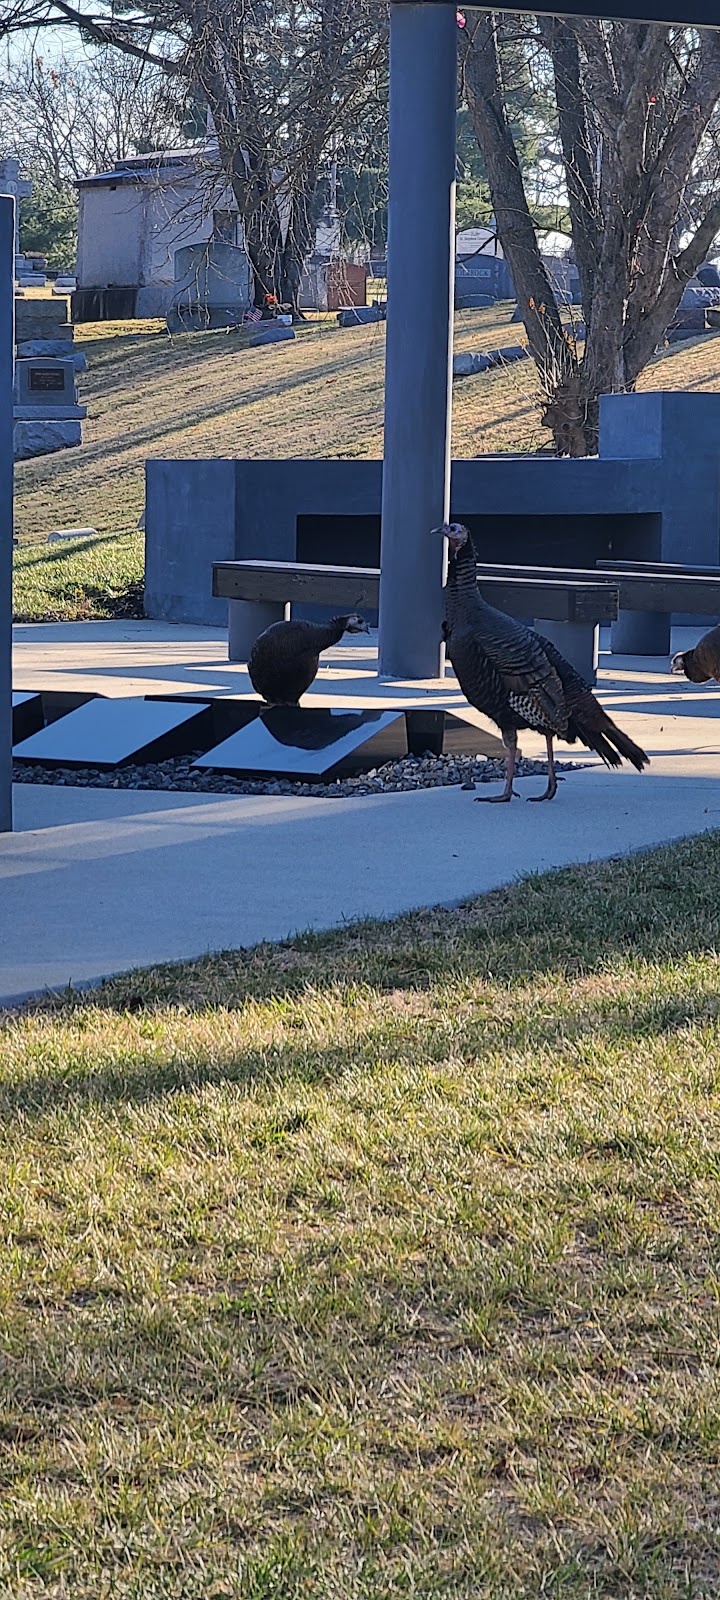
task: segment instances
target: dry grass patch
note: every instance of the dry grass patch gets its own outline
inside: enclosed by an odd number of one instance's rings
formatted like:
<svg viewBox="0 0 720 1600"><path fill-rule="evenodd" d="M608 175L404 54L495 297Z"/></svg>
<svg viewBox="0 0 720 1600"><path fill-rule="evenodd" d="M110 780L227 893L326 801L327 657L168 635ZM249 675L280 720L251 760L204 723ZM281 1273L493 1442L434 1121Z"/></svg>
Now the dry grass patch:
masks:
<svg viewBox="0 0 720 1600"><path fill-rule="evenodd" d="M168 336L160 322L86 325L78 329L78 346L87 350L88 373L80 378L81 398L89 406L83 444L78 449L20 464L17 471L17 525L21 541L37 539L56 526L95 526L100 533L129 532L135 527L144 501L144 463L148 456L213 457L227 455L258 457L377 456L381 455L385 336L384 324L342 331L333 320L319 318L298 329L295 343L268 349L249 349L246 333ZM519 417L533 412L530 396L535 380L519 385L516 368L490 377L486 396L472 405L459 393L457 436L459 454L474 454L479 449L528 448L516 430ZM458 349L517 342L517 329L508 327L508 307L499 312L461 313L458 319ZM497 383L509 384L507 418L498 406ZM490 421L494 432L484 438Z"/></svg>
<svg viewBox="0 0 720 1600"><path fill-rule="evenodd" d="M68 569L64 571L57 555L16 553L16 610L24 619L70 619L113 614L142 574L142 535L136 532L144 501L144 468L147 457L381 457L382 449L385 326L378 324L342 331L331 317L317 317L298 330L296 341L271 349L249 349L247 333L168 336L161 321L87 325L78 328L78 344L88 354L88 373L80 378L81 397L89 409L82 446L16 466L16 525L22 547L42 542L53 528L93 526L106 544L94 546L87 570L79 550L67 551ZM548 451L548 433L540 427L540 395L536 370L528 361L454 384L453 452L458 458L487 453ZM663 353L644 375L640 388L717 388L720 381L720 345L713 334ZM523 327L510 323L509 304L482 311L457 313L455 349L489 349L518 342Z"/></svg>
<svg viewBox="0 0 720 1600"><path fill-rule="evenodd" d="M640 858L537 878L468 906L126 976L85 998L72 996L6 1017L0 1035L0 1348L2 1355L0 1594L30 1600L242 1595L264 1600L394 1600L398 1597L652 1596L654 1600L716 1594L720 1578L717 1478L720 1439L719 1061L720 841L716 835Z"/></svg>

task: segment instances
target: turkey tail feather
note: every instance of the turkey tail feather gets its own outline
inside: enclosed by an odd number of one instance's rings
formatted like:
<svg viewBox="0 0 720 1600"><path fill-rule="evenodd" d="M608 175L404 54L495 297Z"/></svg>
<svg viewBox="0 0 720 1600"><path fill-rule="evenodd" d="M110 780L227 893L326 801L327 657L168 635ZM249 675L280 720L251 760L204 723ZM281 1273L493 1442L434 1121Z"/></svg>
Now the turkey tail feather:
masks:
<svg viewBox="0 0 720 1600"><path fill-rule="evenodd" d="M649 762L649 756L623 732L602 709L593 697L593 707L595 714L588 722L577 708L573 710L569 733L571 740L573 734L589 748L595 751L609 767L618 767L624 757L640 772Z"/></svg>

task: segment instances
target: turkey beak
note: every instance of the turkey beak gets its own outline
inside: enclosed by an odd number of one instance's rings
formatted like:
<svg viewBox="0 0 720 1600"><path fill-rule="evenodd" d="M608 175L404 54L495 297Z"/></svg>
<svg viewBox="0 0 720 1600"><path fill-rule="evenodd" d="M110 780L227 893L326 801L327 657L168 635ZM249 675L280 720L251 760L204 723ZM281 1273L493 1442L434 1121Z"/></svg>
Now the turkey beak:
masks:
<svg viewBox="0 0 720 1600"><path fill-rule="evenodd" d="M432 536L440 536L447 538L449 547L451 554L456 554L461 547L461 543L456 540L453 535L449 524L443 523L432 530Z"/></svg>
<svg viewBox="0 0 720 1600"><path fill-rule="evenodd" d="M448 547L451 555L458 555L458 550L461 550L464 545L464 539L457 539L450 527L450 523L446 522L442 522L438 528L434 528L434 533L442 533L443 538L448 542Z"/></svg>

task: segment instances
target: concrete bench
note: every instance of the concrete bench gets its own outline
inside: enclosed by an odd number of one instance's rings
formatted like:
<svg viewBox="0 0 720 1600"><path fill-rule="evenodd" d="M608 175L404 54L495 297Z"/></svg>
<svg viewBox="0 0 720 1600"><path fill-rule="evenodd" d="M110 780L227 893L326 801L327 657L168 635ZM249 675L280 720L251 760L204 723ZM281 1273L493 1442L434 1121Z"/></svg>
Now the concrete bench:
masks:
<svg viewBox="0 0 720 1600"><path fill-rule="evenodd" d="M696 565L689 563L674 563L659 561L625 560L608 560L596 561L596 569L600 571L617 572L625 575L632 574L645 575L649 574L720 578L720 565Z"/></svg>
<svg viewBox="0 0 720 1600"><path fill-rule="evenodd" d="M609 583L619 596L619 616L612 622L611 647L614 653L664 655L669 654L671 617L673 613L694 613L710 617L720 616L720 567L690 567L651 562L599 561L595 569L503 566L496 564L479 564L478 574L481 584L485 573L497 578L511 572L521 578L539 578L585 582L600 578Z"/></svg>
<svg viewBox="0 0 720 1600"><path fill-rule="evenodd" d="M341 611L377 609L379 603L380 569L324 566L289 562L249 561L226 561L213 564L213 595L228 600L229 660L246 661L254 639L266 627L285 616L287 606L301 602L332 606ZM489 603L521 619L539 620L540 628L586 676L593 677L596 666L596 639L598 624L611 622L618 616L618 591L606 578L590 573L577 582L572 575L546 575L541 569L526 577L510 567L498 574L478 570L482 591Z"/></svg>
<svg viewBox="0 0 720 1600"><path fill-rule="evenodd" d="M670 634L672 613L716 621L720 616L720 566L637 561L598 561L597 569L620 587L620 614L611 631L611 648L615 653L668 654L670 650Z"/></svg>

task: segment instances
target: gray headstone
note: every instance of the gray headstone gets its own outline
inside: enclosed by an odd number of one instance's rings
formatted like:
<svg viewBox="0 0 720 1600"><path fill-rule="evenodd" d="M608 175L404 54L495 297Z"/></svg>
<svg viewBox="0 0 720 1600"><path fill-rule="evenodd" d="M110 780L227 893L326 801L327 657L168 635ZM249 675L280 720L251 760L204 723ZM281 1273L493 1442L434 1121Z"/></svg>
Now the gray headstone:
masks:
<svg viewBox="0 0 720 1600"><path fill-rule="evenodd" d="M65 304L48 298L39 298L34 301L29 301L23 304L18 314L18 336L22 337L22 331L25 321L31 319L35 322L42 323L47 330L48 336L51 336L51 328L60 324L65 324L67 320L67 308Z"/></svg>
<svg viewBox="0 0 720 1600"><path fill-rule="evenodd" d="M13 439L14 456L15 460L23 460L56 452L62 449L78 446L82 443L82 425L80 419L70 420L62 420L39 417L35 420L14 420Z"/></svg>
<svg viewBox="0 0 720 1600"><path fill-rule="evenodd" d="M44 356L19 359L15 366L14 396L16 408L31 409L31 414L45 415L54 413L59 407L62 411L76 405L75 371L72 359L66 359Z"/></svg>
<svg viewBox="0 0 720 1600"><path fill-rule="evenodd" d="M360 325L376 323L386 320L386 307L379 305L342 308L337 314L338 324L344 328Z"/></svg>
<svg viewBox="0 0 720 1600"><path fill-rule="evenodd" d="M464 377L485 371L497 364L493 357L484 352L461 352L453 357L453 376Z"/></svg>
<svg viewBox="0 0 720 1600"><path fill-rule="evenodd" d="M182 247L174 253L174 272L175 282L169 327L176 332L176 324L189 328L202 324L203 313L207 316L207 326L215 327L240 321L250 301L250 268L248 256L243 248L216 239Z"/></svg>
<svg viewBox="0 0 720 1600"><path fill-rule="evenodd" d="M72 339L39 339L19 340L17 344L17 353L19 357L26 358L48 357L55 359L65 359L72 360L74 355L74 347Z"/></svg>
<svg viewBox="0 0 720 1600"><path fill-rule="evenodd" d="M260 329L249 341L250 347L254 347L284 342L295 338L294 328L281 325L276 322L270 322Z"/></svg>
<svg viewBox="0 0 720 1600"><path fill-rule="evenodd" d="M49 543L66 540L98 538L97 530L93 528L69 528L67 529L55 530L48 535L47 542Z"/></svg>

